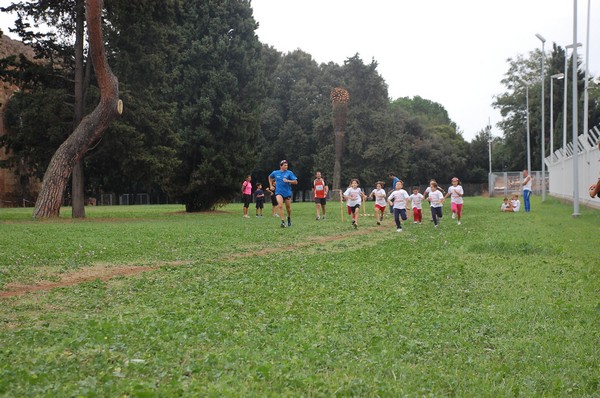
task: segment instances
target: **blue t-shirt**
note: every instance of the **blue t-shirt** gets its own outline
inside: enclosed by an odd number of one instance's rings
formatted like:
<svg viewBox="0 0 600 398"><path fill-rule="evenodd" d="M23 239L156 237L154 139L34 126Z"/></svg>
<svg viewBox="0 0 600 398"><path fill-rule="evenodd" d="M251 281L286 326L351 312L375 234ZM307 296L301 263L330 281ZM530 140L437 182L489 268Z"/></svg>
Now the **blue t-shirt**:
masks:
<svg viewBox="0 0 600 398"><path fill-rule="evenodd" d="M276 180L275 193L276 195L280 195L285 198L286 197L292 197L292 189L290 183L283 182L284 178L288 180L297 180L297 178L293 172L289 170L284 171L276 170L271 173L269 177Z"/></svg>

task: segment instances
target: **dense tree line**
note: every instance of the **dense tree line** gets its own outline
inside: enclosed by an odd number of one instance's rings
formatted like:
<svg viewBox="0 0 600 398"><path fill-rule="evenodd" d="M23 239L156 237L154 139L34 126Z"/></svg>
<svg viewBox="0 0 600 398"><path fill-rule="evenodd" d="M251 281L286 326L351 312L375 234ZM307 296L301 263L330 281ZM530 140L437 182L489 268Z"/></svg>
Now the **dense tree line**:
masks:
<svg viewBox="0 0 600 398"><path fill-rule="evenodd" d="M210 209L235 197L246 173L263 182L281 159L287 159L300 180L297 190L309 190L313 173L319 169L327 176L333 175L334 145L330 92L333 87L344 87L350 94L341 181L357 178L369 185L395 172L409 184L425 184L431 177L445 182L455 175L468 182L487 182L489 128L484 127L469 144L442 105L419 97L390 100L384 78L378 73L376 61L364 62L357 53L342 64L317 64L308 53L298 50L284 54L257 39L250 1L106 0L105 31L109 62L119 81L125 111L84 159L85 188L90 196L103 192L163 194L186 205L188 211ZM26 163L29 174L42 176L54 151L73 129L74 56L72 22L77 16L70 1L19 3L3 9L22 13L15 27L25 43L33 45L40 58L37 62L18 57L2 60L0 74L22 88L9 103L5 116L9 134L1 138L1 144L10 149L12 156L4 166ZM523 89L514 82L524 77L534 82L539 73L539 52L535 53L509 61L509 70L504 81L509 91L497 97L495 103L505 117L500 125L505 135L494 144L494 170L522 169L524 156ZM531 132L536 131L539 112L539 90L530 87ZM564 50L554 47L545 73L558 73L564 62ZM89 110L97 100L98 93L90 73L85 92L85 108ZM27 18L57 27L53 34L45 35L26 23ZM540 163L538 134L532 133L532 163ZM590 96L592 122L600 117L597 96ZM556 120L563 110L556 97L554 103Z"/></svg>

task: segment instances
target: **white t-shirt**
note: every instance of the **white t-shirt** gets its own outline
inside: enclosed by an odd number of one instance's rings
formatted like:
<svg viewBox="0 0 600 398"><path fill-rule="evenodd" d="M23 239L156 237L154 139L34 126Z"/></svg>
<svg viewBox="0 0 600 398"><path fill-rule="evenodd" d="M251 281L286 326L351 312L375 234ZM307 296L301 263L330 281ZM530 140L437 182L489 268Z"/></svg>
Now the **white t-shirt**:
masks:
<svg viewBox="0 0 600 398"><path fill-rule="evenodd" d="M409 197L408 193L403 189L399 189L401 190L396 190L391 193L388 198L388 200L393 201L393 208L396 209L406 209L407 201Z"/></svg>
<svg viewBox="0 0 600 398"><path fill-rule="evenodd" d="M422 201L424 200L424 196L420 193L415 194L411 194L409 197L410 201L411 199L412 206L413 208L422 209Z"/></svg>
<svg viewBox="0 0 600 398"><path fill-rule="evenodd" d="M430 202L430 206L433 207L442 207L443 205L442 200L444 197L443 193L439 190L435 190L435 191L432 190L429 194Z"/></svg>
<svg viewBox="0 0 600 398"><path fill-rule="evenodd" d="M374 196L376 204L382 207L386 207L387 204L386 199L386 193L384 189L373 189L372 193L370 193Z"/></svg>
<svg viewBox="0 0 600 398"><path fill-rule="evenodd" d="M511 203L513 207L513 212L518 212L520 208L520 202L517 198L517 200L511 200Z"/></svg>
<svg viewBox="0 0 600 398"><path fill-rule="evenodd" d="M362 203L362 199L361 195L362 191L360 187L355 189L350 187L342 194L347 197L348 197L347 202L347 206L352 207L359 205Z"/></svg>
<svg viewBox="0 0 600 398"><path fill-rule="evenodd" d="M451 195L451 203L462 204L463 204L463 197L459 195L463 195L464 193L463 189L461 185L457 185L455 188L455 186L451 186L449 187L447 192Z"/></svg>
<svg viewBox="0 0 600 398"><path fill-rule="evenodd" d="M527 176L529 177L526 177L527 181L523 186L523 189L524 191L527 190L531 191L532 189L532 180L531 176Z"/></svg>

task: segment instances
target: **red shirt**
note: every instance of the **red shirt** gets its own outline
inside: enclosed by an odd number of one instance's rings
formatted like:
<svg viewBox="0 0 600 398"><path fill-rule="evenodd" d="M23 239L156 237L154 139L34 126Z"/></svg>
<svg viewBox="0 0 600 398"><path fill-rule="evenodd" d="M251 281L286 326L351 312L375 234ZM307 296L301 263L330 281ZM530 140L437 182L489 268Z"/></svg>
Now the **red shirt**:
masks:
<svg viewBox="0 0 600 398"><path fill-rule="evenodd" d="M326 198L325 187L325 183L323 179L315 179L313 184L314 186L314 192L315 198Z"/></svg>

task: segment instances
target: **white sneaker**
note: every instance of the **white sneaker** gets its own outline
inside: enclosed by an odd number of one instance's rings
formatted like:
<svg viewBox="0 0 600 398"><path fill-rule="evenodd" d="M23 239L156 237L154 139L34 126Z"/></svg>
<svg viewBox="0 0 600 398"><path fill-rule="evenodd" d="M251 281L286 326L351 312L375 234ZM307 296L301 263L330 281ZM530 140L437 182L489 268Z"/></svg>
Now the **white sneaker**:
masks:
<svg viewBox="0 0 600 398"><path fill-rule="evenodd" d="M458 221L457 224L460 225L461 225L461 221Z"/></svg>
<svg viewBox="0 0 600 398"><path fill-rule="evenodd" d="M455 219L456 218L456 214L454 213L452 213L452 219Z"/></svg>
<svg viewBox="0 0 600 398"><path fill-rule="evenodd" d="M438 228L439 225L436 225L433 227Z"/></svg>
<svg viewBox="0 0 600 398"><path fill-rule="evenodd" d="M400 232L404 231L400 228L396 230L398 231L396 232Z"/></svg>

